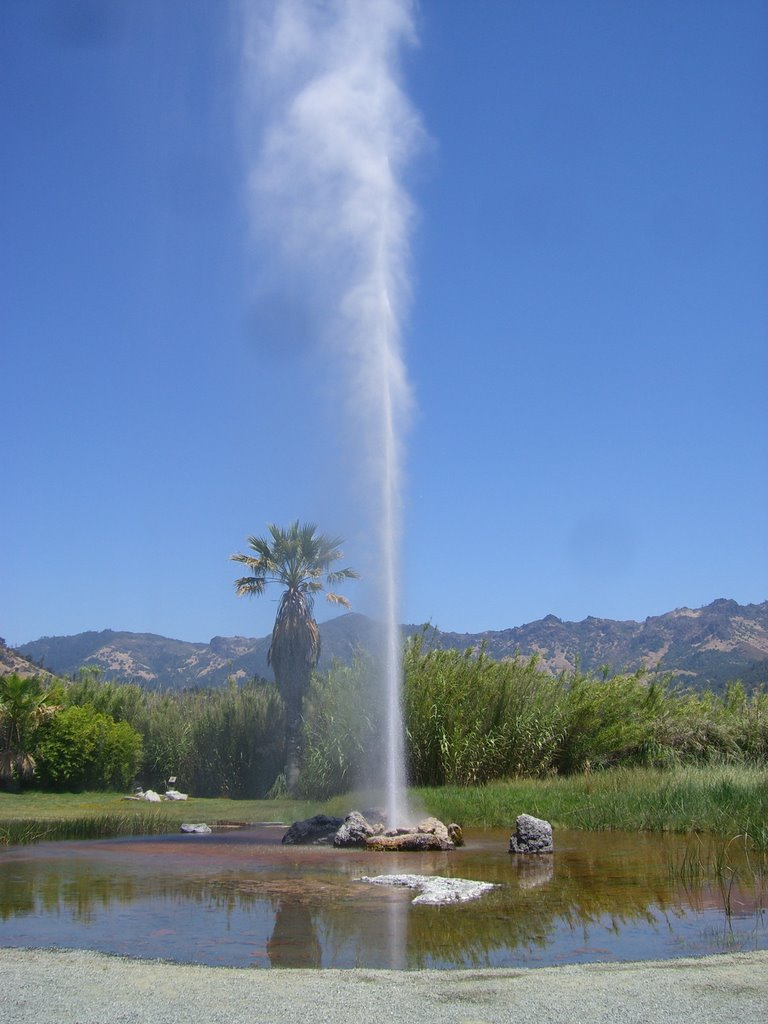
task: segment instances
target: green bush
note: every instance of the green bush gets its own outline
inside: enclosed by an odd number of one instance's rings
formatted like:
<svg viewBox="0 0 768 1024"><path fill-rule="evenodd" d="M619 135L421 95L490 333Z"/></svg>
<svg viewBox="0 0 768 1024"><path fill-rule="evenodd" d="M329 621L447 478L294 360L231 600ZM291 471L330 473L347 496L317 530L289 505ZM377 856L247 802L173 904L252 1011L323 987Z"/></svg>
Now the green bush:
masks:
<svg viewBox="0 0 768 1024"><path fill-rule="evenodd" d="M193 722L192 706L198 699L198 692L161 692L145 689L135 684L102 680L100 669L82 668L65 692L64 699L68 706L88 706L119 721L127 722L142 736L143 756L137 775L145 788L161 789L170 775L189 780L194 754L191 744L191 734Z"/></svg>
<svg viewBox="0 0 768 1024"><path fill-rule="evenodd" d="M52 718L37 749L38 766L42 784L56 789L120 789L129 786L141 763L142 747L140 735L127 722L119 722L89 706L65 708Z"/></svg>
<svg viewBox="0 0 768 1024"><path fill-rule="evenodd" d="M12 673L6 676L0 676L0 788L17 788L22 782L30 782L36 774L36 760L33 751L41 731L57 710L52 688L44 687L42 679L38 677L24 677Z"/></svg>
<svg viewBox="0 0 768 1024"><path fill-rule="evenodd" d="M759 687L748 696L741 682L727 684L724 694L718 696L708 691L671 693L654 722L654 733L659 748L666 752L668 762L685 764L704 763L764 763L768 754L768 695Z"/></svg>

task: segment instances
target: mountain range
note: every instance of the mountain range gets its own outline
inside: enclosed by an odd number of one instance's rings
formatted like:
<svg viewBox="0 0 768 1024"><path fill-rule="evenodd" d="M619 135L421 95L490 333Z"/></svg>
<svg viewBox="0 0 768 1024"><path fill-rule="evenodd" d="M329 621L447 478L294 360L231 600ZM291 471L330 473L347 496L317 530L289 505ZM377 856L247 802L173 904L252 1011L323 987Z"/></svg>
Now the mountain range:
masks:
<svg viewBox="0 0 768 1024"><path fill-rule="evenodd" d="M537 656L540 667L554 674L580 667L581 671L619 673L643 668L654 674L670 674L678 684L720 690L728 680L741 679L748 687L768 680L768 603L741 605L732 600L720 599L700 609L681 608L637 622L588 617L578 622L564 621L553 615L519 627L478 633L453 633L416 625L402 626L404 637L422 633L424 646L438 649L483 650L493 659ZM272 678L267 659L270 638L214 637L207 643L186 642L151 634L102 630L61 637L43 637L12 650L0 646L0 674L20 670L33 671L28 662L62 676L70 676L86 665L100 668L106 678L129 680L151 687L185 688L221 685L228 679ZM327 668L334 659L347 663L361 650L370 650L375 643L376 629L372 619L350 612L320 625L322 648L320 669Z"/></svg>

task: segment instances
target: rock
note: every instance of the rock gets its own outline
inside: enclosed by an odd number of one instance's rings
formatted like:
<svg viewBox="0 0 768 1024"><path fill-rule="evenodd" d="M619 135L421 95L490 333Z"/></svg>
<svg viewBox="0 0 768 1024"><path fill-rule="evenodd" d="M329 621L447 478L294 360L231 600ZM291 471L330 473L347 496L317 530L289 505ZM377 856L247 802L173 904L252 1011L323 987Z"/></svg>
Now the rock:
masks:
<svg viewBox="0 0 768 1024"><path fill-rule="evenodd" d="M419 834L433 835L439 838L442 842L453 844L449 836L447 826L439 820L433 817L429 817L420 823L417 827L415 831Z"/></svg>
<svg viewBox="0 0 768 1024"><path fill-rule="evenodd" d="M453 842L454 846L459 847L464 845L463 832L460 826L456 823L452 823L447 826L447 828L449 839Z"/></svg>
<svg viewBox="0 0 768 1024"><path fill-rule="evenodd" d="M188 794L182 793L176 790L172 789L167 789L164 795L166 800L177 801L184 801L188 799Z"/></svg>
<svg viewBox="0 0 768 1024"><path fill-rule="evenodd" d="M360 812L353 811L346 817L333 838L333 845L337 847L365 847L367 839L375 835L375 830Z"/></svg>
<svg viewBox="0 0 768 1024"><path fill-rule="evenodd" d="M374 884L401 886L420 890L420 894L411 902L415 904L441 905L454 902L462 902L477 898L496 887L493 883L480 882L464 879L405 874L396 874L364 877L358 881Z"/></svg>
<svg viewBox="0 0 768 1024"><path fill-rule="evenodd" d="M365 846L371 850L407 851L451 850L457 845L461 845L463 840L459 826L455 825L448 826L434 817L429 817L416 826L409 828L396 828L388 829L382 834L375 830L375 834L365 838ZM459 842L455 841L454 836L458 836Z"/></svg>
<svg viewBox="0 0 768 1024"><path fill-rule="evenodd" d="M372 850L391 851L415 851L448 850L453 849L454 844L446 837L434 833L414 832L408 832L396 835L374 835L365 840L365 847Z"/></svg>
<svg viewBox="0 0 768 1024"><path fill-rule="evenodd" d="M161 796L156 792L150 789L141 794L139 798L149 802L162 802Z"/></svg>
<svg viewBox="0 0 768 1024"><path fill-rule="evenodd" d="M322 815L294 823L285 834L282 840L283 844L327 844L332 842L335 847L360 847L375 850L403 850L414 851L449 850L462 843L460 827L453 825L448 827L435 818L428 818L416 827L385 829L382 824L371 825L367 817L354 810L343 819ZM454 837L458 836L458 843Z"/></svg>
<svg viewBox="0 0 768 1024"><path fill-rule="evenodd" d="M198 823L194 824L182 823L179 830L183 833L192 834L210 834L213 830L205 823Z"/></svg>
<svg viewBox="0 0 768 1024"><path fill-rule="evenodd" d="M321 814L302 821L294 822L285 833L282 839L282 843L288 845L326 845L332 843L335 835L344 822L341 818Z"/></svg>
<svg viewBox="0 0 768 1024"><path fill-rule="evenodd" d="M523 813L516 820L516 829L510 838L509 853L530 854L550 853L554 852L552 828L549 822Z"/></svg>

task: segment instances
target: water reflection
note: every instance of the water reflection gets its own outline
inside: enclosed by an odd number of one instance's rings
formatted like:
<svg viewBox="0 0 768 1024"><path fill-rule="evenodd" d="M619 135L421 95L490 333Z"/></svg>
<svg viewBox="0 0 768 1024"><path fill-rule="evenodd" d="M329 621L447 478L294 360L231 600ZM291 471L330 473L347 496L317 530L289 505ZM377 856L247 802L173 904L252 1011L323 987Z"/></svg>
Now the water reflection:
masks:
<svg viewBox="0 0 768 1024"><path fill-rule="evenodd" d="M559 832L555 856L516 858L506 853L508 836L499 832L469 834L466 848L449 853L385 854L281 847L276 830L255 829L213 837L176 836L112 841L55 843L9 849L0 854L0 943L9 946L65 946L186 962L281 967L392 967L400 969L534 965L592 960L653 959L729 950L768 948L765 877L751 870L737 849L729 851L729 874L719 878L680 873L679 865L686 862L687 840L646 836ZM499 887L475 902L442 907L412 906L413 891L361 884L359 876L407 871L491 881Z"/></svg>
<svg viewBox="0 0 768 1024"><path fill-rule="evenodd" d="M313 912L305 905L292 899L277 900L273 929L271 936L267 943L267 951L271 965L275 967L290 967L317 968L322 965L322 948L316 932Z"/></svg>

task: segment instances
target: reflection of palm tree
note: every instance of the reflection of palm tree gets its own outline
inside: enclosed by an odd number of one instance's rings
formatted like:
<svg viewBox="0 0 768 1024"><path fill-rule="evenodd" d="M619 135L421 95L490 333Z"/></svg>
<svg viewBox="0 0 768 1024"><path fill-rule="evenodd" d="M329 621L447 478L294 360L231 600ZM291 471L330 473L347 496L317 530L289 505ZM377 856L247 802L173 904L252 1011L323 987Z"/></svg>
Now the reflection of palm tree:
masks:
<svg viewBox="0 0 768 1024"><path fill-rule="evenodd" d="M31 751L38 727L58 710L49 703L50 694L43 691L38 677L22 677L15 673L5 677L0 677L0 784L9 784L16 778L22 780L31 778L35 770L35 760Z"/></svg>
<svg viewBox="0 0 768 1024"><path fill-rule="evenodd" d="M317 968L321 966L322 955L321 946L316 933L313 916L309 908L303 903L282 898L278 902L272 935L267 943L267 950L272 967L296 967Z"/></svg>
<svg viewBox="0 0 768 1024"><path fill-rule="evenodd" d="M333 570L330 566L343 555L339 548L342 539L317 534L315 524L300 524L297 519L285 530L271 523L268 528L272 538L249 537L247 542L256 555L234 554L231 559L247 565L252 574L234 581L237 595L262 595L268 583L277 583L285 588L279 604L267 659L273 667L276 681L286 705L286 781L290 792L295 789L299 767L299 728L302 702L320 655L320 634L312 613L315 594L323 590L324 583L330 585L359 576L352 568ZM349 607L348 599L330 592L325 595L330 602Z"/></svg>

